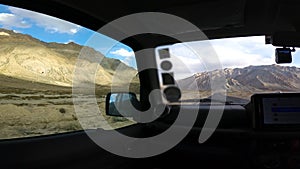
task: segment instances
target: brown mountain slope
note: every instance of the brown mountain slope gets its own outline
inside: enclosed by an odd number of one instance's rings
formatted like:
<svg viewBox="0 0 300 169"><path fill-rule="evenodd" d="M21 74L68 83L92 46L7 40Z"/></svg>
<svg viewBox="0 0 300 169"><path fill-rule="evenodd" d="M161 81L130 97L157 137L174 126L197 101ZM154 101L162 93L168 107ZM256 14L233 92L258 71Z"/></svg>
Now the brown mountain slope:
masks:
<svg viewBox="0 0 300 169"><path fill-rule="evenodd" d="M85 82L94 83L94 78L97 85L111 85L114 74L117 67L121 67L124 75L122 76L115 77L115 82L120 83L125 80L136 75L137 71L118 60L104 57L100 52L98 52L91 48L86 47L85 50L87 50L92 57L87 58L84 60L79 60L78 57L83 47L75 43L63 44L42 42L30 36L3 29L0 29L0 74L7 76L29 81L55 85L71 87L73 82L75 65L78 64L79 72L76 79ZM133 80L137 83L137 77ZM91 58L97 58L95 59L89 59Z"/></svg>
<svg viewBox="0 0 300 169"><path fill-rule="evenodd" d="M198 73L191 77L185 79L179 80L180 85L182 85L184 89L192 90L191 82L195 79L200 90L210 90L210 79L213 79L222 75L226 77L226 83L222 86L230 92L235 91L255 92L266 91L300 91L300 68L294 67L283 66L273 65L267 65L265 66L251 66L243 68L228 69L211 71L212 72L206 72Z"/></svg>

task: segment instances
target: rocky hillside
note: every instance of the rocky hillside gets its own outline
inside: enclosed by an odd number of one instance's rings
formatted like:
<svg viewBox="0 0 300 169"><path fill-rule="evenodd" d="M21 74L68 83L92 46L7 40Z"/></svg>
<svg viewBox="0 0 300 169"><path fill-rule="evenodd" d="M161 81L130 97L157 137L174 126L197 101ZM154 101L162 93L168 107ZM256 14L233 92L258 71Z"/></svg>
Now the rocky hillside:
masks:
<svg viewBox="0 0 300 169"><path fill-rule="evenodd" d="M137 71L118 60L105 57L100 53L91 48L85 48L85 52L90 56L82 60L77 60L83 46L73 43L64 44L54 43L46 43L34 38L30 36L3 29L0 29L0 75L3 75L29 81L50 84L60 86L72 86L75 65L79 61L80 73L77 79L87 82L93 83L95 77L95 83L99 85L111 85L115 71L117 68L122 70L122 76L114 77L114 82L121 82L128 78L136 75ZM91 73L93 70L98 70L94 73ZM137 78L133 79L137 82Z"/></svg>
<svg viewBox="0 0 300 169"><path fill-rule="evenodd" d="M241 91L250 92L252 93L262 91L300 91L300 68L294 67L283 66L273 65L267 65L265 66L251 66L243 68L228 69L221 70L217 70L209 72L198 73L194 75L194 77L187 78L179 81L180 84L186 89L192 90L191 82L195 79L200 90L210 90L210 78L214 79L223 75L226 77L226 82L223 87L227 89L228 92Z"/></svg>

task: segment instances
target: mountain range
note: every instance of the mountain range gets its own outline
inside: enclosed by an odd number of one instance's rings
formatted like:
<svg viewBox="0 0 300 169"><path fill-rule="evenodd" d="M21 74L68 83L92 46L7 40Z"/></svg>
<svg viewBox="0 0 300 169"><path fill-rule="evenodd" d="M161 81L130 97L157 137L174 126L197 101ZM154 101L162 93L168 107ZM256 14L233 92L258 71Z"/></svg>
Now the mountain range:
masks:
<svg viewBox="0 0 300 169"><path fill-rule="evenodd" d="M192 90L196 87L193 82L197 83L198 88L200 91L211 90L211 79L216 79L220 77L225 78L225 82L221 87L229 92L241 91L253 93L255 92L278 91L287 91L291 92L300 90L300 68L294 67L274 65L265 65L261 66L250 66L243 68L228 68L221 70L217 70L206 72L197 73L193 76L185 79L179 80L178 82L182 87L187 90Z"/></svg>
<svg viewBox="0 0 300 169"><path fill-rule="evenodd" d="M49 43L43 42L31 36L4 29L0 29L0 75L38 83L54 85L58 86L71 87L74 79L74 74L77 73L75 78L81 82L94 83L98 85L107 86L111 85L113 80L115 85L123 82L123 81L133 77L133 82L138 82L136 75L138 71L133 68L116 59L108 58L99 52L89 47L79 45L73 42L67 44L53 43ZM122 76L114 76L117 69L122 71ZM79 58L77 57L84 54L84 58ZM73 73L77 65L77 72Z"/></svg>
<svg viewBox="0 0 300 169"><path fill-rule="evenodd" d="M112 84L119 84L133 77L133 82L138 84L137 71L133 68L128 66L119 60L105 57L104 55L94 49L71 42L67 44L53 43L47 43L39 40L28 35L23 34L4 29L0 29L0 78L8 81L12 78L19 79L24 81L66 87L71 87L73 82L75 65L79 67L75 78L81 82L94 83L101 86L108 86ZM256 92L275 91L299 91L300 87L300 68L294 67L274 65L266 65L262 66L250 66L243 68L225 68L227 69L197 73L190 77L177 81L182 88L188 90L195 90L195 81L200 91L206 91L211 89L211 79L218 79L218 77L225 77L226 81L221 87L225 89L229 92L240 92L240 91L252 93ZM115 75L117 69L121 71L121 74ZM91 57L78 58L81 55ZM6 83L7 86L13 83Z"/></svg>

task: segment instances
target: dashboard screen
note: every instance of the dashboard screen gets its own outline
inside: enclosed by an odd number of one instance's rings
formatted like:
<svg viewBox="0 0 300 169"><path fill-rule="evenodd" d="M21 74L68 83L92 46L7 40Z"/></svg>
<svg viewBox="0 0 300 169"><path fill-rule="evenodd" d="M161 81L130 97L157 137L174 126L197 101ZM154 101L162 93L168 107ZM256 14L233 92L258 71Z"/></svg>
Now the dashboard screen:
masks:
<svg viewBox="0 0 300 169"><path fill-rule="evenodd" d="M285 97L279 98L281 97L276 97L274 98L263 98L262 101L263 108L264 124L300 124L300 98L298 97Z"/></svg>
<svg viewBox="0 0 300 169"><path fill-rule="evenodd" d="M270 130L300 130L300 93L264 93L262 94L254 94L251 98L251 102L253 113L253 119L252 123L254 129L265 130L263 129Z"/></svg>

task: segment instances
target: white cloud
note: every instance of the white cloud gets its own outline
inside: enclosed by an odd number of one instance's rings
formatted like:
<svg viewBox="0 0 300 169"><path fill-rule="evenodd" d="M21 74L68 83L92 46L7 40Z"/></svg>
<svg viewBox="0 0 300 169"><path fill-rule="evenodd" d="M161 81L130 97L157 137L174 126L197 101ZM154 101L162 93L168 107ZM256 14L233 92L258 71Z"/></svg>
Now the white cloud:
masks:
<svg viewBox="0 0 300 169"><path fill-rule="evenodd" d="M239 68L248 66L253 65L269 65L275 63L275 59L274 55L275 49L274 47L269 45L265 45L264 36L260 36L258 37L247 37L237 38L223 39L213 40L209 42L203 41L188 43L185 45L178 45L173 48L172 53L176 56L181 60L183 64L187 65L192 71L197 72L208 71L220 68L222 65L222 68Z"/></svg>
<svg viewBox="0 0 300 169"><path fill-rule="evenodd" d="M204 41L192 42L181 44L176 44L171 47L171 62L173 63L174 71L178 79L190 76L197 72L210 71L217 69L230 68L239 68L246 67L252 65L268 65L275 64L275 47L270 45L266 45L264 40L264 36L257 36L255 37L244 37L240 38L220 39L208 41Z"/></svg>
<svg viewBox="0 0 300 169"><path fill-rule="evenodd" d="M118 59L127 65L135 68L136 68L136 64L135 55L133 51L130 51L126 49L122 48L112 51L108 52L111 54L116 55L120 58Z"/></svg>
<svg viewBox="0 0 300 169"><path fill-rule="evenodd" d="M21 31L17 30L11 30L15 33L23 33Z"/></svg>
<svg viewBox="0 0 300 169"><path fill-rule="evenodd" d="M5 20L5 23L1 23L4 25L8 25L12 22L11 26L23 28L25 27L22 25L26 25L28 27L26 24L25 20L28 20L36 24L37 26L42 27L47 31L51 32L52 33L62 33L73 34L77 33L80 29L81 27L78 25L56 18L46 15L35 12L30 11L13 7L9 7L9 9L12 14L9 15L13 15L15 19L11 21Z"/></svg>
<svg viewBox="0 0 300 169"><path fill-rule="evenodd" d="M275 63L275 47L270 45L266 45L263 36L257 37L251 37L235 38L218 40L212 41L212 45L217 53L221 63L222 63L223 67L230 68L239 68L248 66L253 65L269 65Z"/></svg>
<svg viewBox="0 0 300 169"><path fill-rule="evenodd" d="M74 42L74 40L70 40L72 39L69 40L63 44L68 44Z"/></svg>
<svg viewBox="0 0 300 169"><path fill-rule="evenodd" d="M175 79L179 79L191 76L197 72L210 71L210 70L219 69L221 68L217 55L214 51L210 44L207 42L194 42L196 43L177 44L171 47L171 59L170 61L172 62L175 74Z"/></svg>
<svg viewBox="0 0 300 169"><path fill-rule="evenodd" d="M268 65L276 63L272 53L275 51L270 51L270 55L269 57L265 57L259 54L252 53L246 53L243 51L237 50L233 48L228 48L228 46L216 46L214 47L219 57L221 63L224 68L240 68L252 65Z"/></svg>
<svg viewBox="0 0 300 169"><path fill-rule="evenodd" d="M134 57L134 52L133 51L129 51L123 48L120 48L120 49L113 51L110 52L110 54L118 55L124 57Z"/></svg>
<svg viewBox="0 0 300 169"><path fill-rule="evenodd" d="M4 26L2 27L9 29L13 27L23 28L27 28L31 27L31 25L25 21L24 22L23 18L16 16L18 15L7 13L0 13L0 24Z"/></svg>
<svg viewBox="0 0 300 169"><path fill-rule="evenodd" d="M78 32L78 29L72 28L74 29L70 29L70 32L74 34Z"/></svg>

